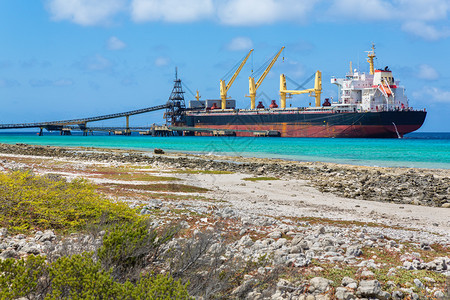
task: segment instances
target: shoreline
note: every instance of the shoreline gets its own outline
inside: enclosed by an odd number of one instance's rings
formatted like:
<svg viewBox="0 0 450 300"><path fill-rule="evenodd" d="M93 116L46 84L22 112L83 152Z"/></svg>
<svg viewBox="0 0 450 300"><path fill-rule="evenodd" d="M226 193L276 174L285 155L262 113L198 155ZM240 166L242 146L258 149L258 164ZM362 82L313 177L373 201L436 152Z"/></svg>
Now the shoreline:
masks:
<svg viewBox="0 0 450 300"><path fill-rule="evenodd" d="M125 140L121 137L116 138L107 136L89 137L76 136L66 138L52 135L49 139L34 137L25 138L17 137L5 140L11 145L24 142L40 146L53 145L50 147L76 147L83 146L87 148L101 148L105 146L110 147L104 149L115 149L119 148L129 151L151 151L155 148L160 148L173 153L187 153L191 155L206 155L217 152L222 153L215 155L269 158L273 156L283 160L312 162L318 161L341 164L374 167L410 168L431 169L445 169L450 170L450 161L445 151L449 149L448 139L442 140L444 148L439 147L440 143L430 143L423 139L412 143L407 140L403 141L374 139L361 142L357 140L343 141L348 139L312 139L310 143L307 139L290 139L284 140L274 139L269 142L268 148L260 153L260 149L265 149L266 142L260 139L246 139L241 141L233 139L217 140L218 144L209 137L184 137L180 140L175 137L169 141L165 138L146 139L138 136L130 137ZM397 157L392 156L393 153L398 153ZM417 150L410 152L411 147ZM378 149L387 149L380 152Z"/></svg>

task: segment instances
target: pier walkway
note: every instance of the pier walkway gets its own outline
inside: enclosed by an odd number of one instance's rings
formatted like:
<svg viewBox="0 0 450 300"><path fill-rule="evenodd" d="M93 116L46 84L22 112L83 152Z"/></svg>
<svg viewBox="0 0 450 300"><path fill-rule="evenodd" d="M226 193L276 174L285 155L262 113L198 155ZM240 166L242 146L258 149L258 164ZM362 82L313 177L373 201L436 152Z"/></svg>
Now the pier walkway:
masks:
<svg viewBox="0 0 450 300"><path fill-rule="evenodd" d="M172 104L164 104L141 109L124 112L105 115L99 116L75 119L55 121L46 122L28 123L6 124L0 124L0 129L11 129L34 128L40 128L40 135L42 135L43 129L50 131L61 131L61 133L65 135L71 132L70 130L78 129L83 131L84 135L87 135L89 129L86 124L90 122L126 117L126 121L125 134L131 133L131 130L129 126L129 116L165 109L169 108ZM77 128L73 127L73 125L79 126Z"/></svg>

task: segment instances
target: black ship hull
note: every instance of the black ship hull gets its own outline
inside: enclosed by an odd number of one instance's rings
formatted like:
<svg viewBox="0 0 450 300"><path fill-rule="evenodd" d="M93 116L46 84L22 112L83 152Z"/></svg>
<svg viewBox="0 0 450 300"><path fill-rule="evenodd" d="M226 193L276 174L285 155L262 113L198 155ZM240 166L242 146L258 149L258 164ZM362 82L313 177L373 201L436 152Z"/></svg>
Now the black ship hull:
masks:
<svg viewBox="0 0 450 300"><path fill-rule="evenodd" d="M421 128L426 116L426 111L394 111L372 112L341 112L297 110L269 110L242 111L195 111L187 112L186 119L186 126L191 127L232 131L238 136L253 136L258 132L265 131L276 132L279 137L322 137L397 138ZM200 134L211 134L204 132Z"/></svg>

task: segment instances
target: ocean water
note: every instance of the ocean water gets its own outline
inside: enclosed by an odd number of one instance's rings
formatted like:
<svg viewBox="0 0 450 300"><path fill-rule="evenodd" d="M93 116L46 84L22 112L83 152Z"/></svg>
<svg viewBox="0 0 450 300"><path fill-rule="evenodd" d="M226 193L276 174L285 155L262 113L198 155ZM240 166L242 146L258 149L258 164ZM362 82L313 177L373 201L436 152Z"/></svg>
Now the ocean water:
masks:
<svg viewBox="0 0 450 300"><path fill-rule="evenodd" d="M110 136L100 133L93 136L83 136L79 135L65 136L47 133L39 138L34 132L24 133L0 132L0 143L22 143L38 145L95 147L108 148L134 149L151 151L155 148L160 148L166 151L251 157L278 158L301 161L318 161L370 166L403 167L450 169L450 133L412 133L401 139L369 139L313 138L279 138L257 137L157 137L133 135L129 136Z"/></svg>

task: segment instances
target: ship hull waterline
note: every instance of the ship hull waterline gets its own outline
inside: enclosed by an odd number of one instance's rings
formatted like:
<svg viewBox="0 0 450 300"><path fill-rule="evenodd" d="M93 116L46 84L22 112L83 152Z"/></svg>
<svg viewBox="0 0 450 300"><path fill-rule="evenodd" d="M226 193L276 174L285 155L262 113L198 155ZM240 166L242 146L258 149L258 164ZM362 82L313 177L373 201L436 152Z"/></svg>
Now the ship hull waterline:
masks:
<svg viewBox="0 0 450 300"><path fill-rule="evenodd" d="M426 112L422 111L400 111L353 113L318 113L266 111L252 113L194 113L186 116L186 122L188 126L199 128L205 128L226 131L231 131L237 136L254 136L263 131L277 132L282 137L325 137L348 138L397 138L420 128L425 120ZM211 132L197 132L196 135L211 135Z"/></svg>

